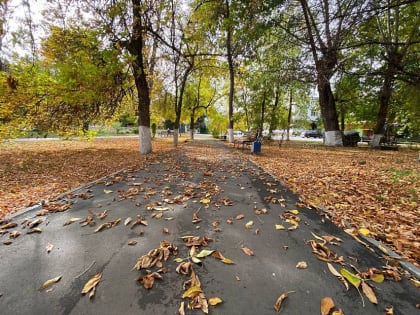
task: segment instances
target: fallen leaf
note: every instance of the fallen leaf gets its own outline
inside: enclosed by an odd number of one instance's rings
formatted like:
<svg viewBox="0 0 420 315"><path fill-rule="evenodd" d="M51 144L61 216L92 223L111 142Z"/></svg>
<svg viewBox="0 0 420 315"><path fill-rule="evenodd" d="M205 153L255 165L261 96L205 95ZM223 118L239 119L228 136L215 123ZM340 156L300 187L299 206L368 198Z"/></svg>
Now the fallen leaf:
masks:
<svg viewBox="0 0 420 315"><path fill-rule="evenodd" d="M306 269L308 267L306 262L305 261L301 261L297 263L296 268L301 269Z"/></svg>
<svg viewBox="0 0 420 315"><path fill-rule="evenodd" d="M284 230L285 228L283 225L279 224L275 224L276 231L277 230Z"/></svg>
<svg viewBox="0 0 420 315"><path fill-rule="evenodd" d="M232 218L228 218L226 221L227 224L233 224L233 218L231 217Z"/></svg>
<svg viewBox="0 0 420 315"><path fill-rule="evenodd" d="M370 233L370 231L366 228L361 228L358 230L359 234L360 234L364 236L368 236Z"/></svg>
<svg viewBox="0 0 420 315"><path fill-rule="evenodd" d="M102 277L102 272L101 272L99 273L98 273L88 280L88 281L84 286L81 292L82 296L83 295L90 292L89 296L91 299L94 295L96 290L96 286L97 286Z"/></svg>
<svg viewBox="0 0 420 315"><path fill-rule="evenodd" d="M162 277L159 273L155 272L139 277L138 281L142 284L143 284L144 288L148 289L152 288L154 283L155 279L162 279Z"/></svg>
<svg viewBox="0 0 420 315"><path fill-rule="evenodd" d="M191 286L190 288L183 293L182 298L195 298L198 294L202 292L202 291L201 287L197 286Z"/></svg>
<svg viewBox="0 0 420 315"><path fill-rule="evenodd" d="M338 310L333 311L332 315L344 315L344 312L340 309Z"/></svg>
<svg viewBox="0 0 420 315"><path fill-rule="evenodd" d="M392 315L394 314L394 310L393 306L389 306L391 307L386 307L385 310L385 314L388 315Z"/></svg>
<svg viewBox="0 0 420 315"><path fill-rule="evenodd" d="M170 233L168 228L163 228L162 230L163 234L169 234Z"/></svg>
<svg viewBox="0 0 420 315"><path fill-rule="evenodd" d="M247 229L251 229L254 223L253 221L249 221L245 224L245 228Z"/></svg>
<svg viewBox="0 0 420 315"><path fill-rule="evenodd" d="M81 220L81 218L70 218L68 221L63 224L63 226L66 226L71 224L79 220Z"/></svg>
<svg viewBox="0 0 420 315"><path fill-rule="evenodd" d="M373 273L370 277L371 280L377 283L382 283L384 280L384 275L381 273Z"/></svg>
<svg viewBox="0 0 420 315"><path fill-rule="evenodd" d="M105 194L109 194L113 192L112 190L104 189L104 192Z"/></svg>
<svg viewBox="0 0 420 315"><path fill-rule="evenodd" d="M212 255L212 257L213 257L222 261L223 263L228 264L234 264L233 260L230 259L223 256L219 251L215 251Z"/></svg>
<svg viewBox="0 0 420 315"><path fill-rule="evenodd" d="M212 201L211 200L207 198L203 198L199 201L204 204L208 204Z"/></svg>
<svg viewBox="0 0 420 315"><path fill-rule="evenodd" d="M235 218L236 220L240 220L244 218L246 216L243 214L238 214Z"/></svg>
<svg viewBox="0 0 420 315"><path fill-rule="evenodd" d="M17 223L13 222L9 222L11 223L7 223L1 226L2 231L3 230L12 228L17 226Z"/></svg>
<svg viewBox="0 0 420 315"><path fill-rule="evenodd" d="M254 252L250 249L244 246L241 246L242 251L249 256L254 256Z"/></svg>
<svg viewBox="0 0 420 315"><path fill-rule="evenodd" d="M340 271L341 275L350 282L353 286L357 288L360 286L361 280L358 276L352 273L344 268L343 267Z"/></svg>
<svg viewBox="0 0 420 315"><path fill-rule="evenodd" d="M208 256L212 254L213 254L214 250L204 250L206 249L202 250L194 257L201 258L203 258Z"/></svg>
<svg viewBox="0 0 420 315"><path fill-rule="evenodd" d="M137 241L135 240L130 240L129 242L128 240L128 245L133 246L137 244Z"/></svg>
<svg viewBox="0 0 420 315"><path fill-rule="evenodd" d="M129 217L125 219L127 220L124 221L124 225L127 226L129 224L131 224L129 223L133 220L131 219L133 218Z"/></svg>
<svg viewBox="0 0 420 315"><path fill-rule="evenodd" d="M11 239L15 239L21 235L21 232L16 230L9 232L9 238Z"/></svg>
<svg viewBox="0 0 420 315"><path fill-rule="evenodd" d="M321 299L321 315L328 315L331 309L335 307L335 305L333 299L330 297L325 297Z"/></svg>
<svg viewBox="0 0 420 315"><path fill-rule="evenodd" d="M289 293L288 292L284 292L286 293L281 294L276 301L274 305L274 310L275 308L276 312L279 312L282 304L285 299L287 298Z"/></svg>
<svg viewBox="0 0 420 315"><path fill-rule="evenodd" d="M377 298L372 288L364 281L360 284L362 285L362 290L365 295L366 295L370 302L376 305L378 304Z"/></svg>
<svg viewBox="0 0 420 315"><path fill-rule="evenodd" d="M349 290L349 286L348 283L344 277L328 262L327 261L327 265L331 273L339 279L343 284L346 288L346 290Z"/></svg>
<svg viewBox="0 0 420 315"><path fill-rule="evenodd" d="M289 212L296 215L300 213L299 212L297 209L292 209L294 210L289 210Z"/></svg>
<svg viewBox="0 0 420 315"><path fill-rule="evenodd" d="M29 234L38 233L42 233L42 230L40 228L36 227L31 229L26 233Z"/></svg>
<svg viewBox="0 0 420 315"><path fill-rule="evenodd" d="M180 305L179 311L179 315L185 315L185 308L184 304L185 304L183 300Z"/></svg>
<svg viewBox="0 0 420 315"><path fill-rule="evenodd" d="M213 297L209 299L208 302L211 306L214 306L223 302L223 300L221 298L217 297Z"/></svg>
<svg viewBox="0 0 420 315"><path fill-rule="evenodd" d="M40 291L46 289L50 287L54 284L60 281L62 277L63 276L57 276L57 277L50 279L45 282L41 285L39 289Z"/></svg>

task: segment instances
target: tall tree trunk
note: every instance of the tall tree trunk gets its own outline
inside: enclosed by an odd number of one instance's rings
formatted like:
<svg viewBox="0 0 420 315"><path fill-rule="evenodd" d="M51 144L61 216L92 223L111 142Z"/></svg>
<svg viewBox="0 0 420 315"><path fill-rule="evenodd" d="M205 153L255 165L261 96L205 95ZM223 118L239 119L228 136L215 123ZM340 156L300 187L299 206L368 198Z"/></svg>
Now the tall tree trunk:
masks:
<svg viewBox="0 0 420 315"><path fill-rule="evenodd" d="M190 119L190 139L193 140L194 140L194 126L195 114L195 110L194 108L191 112Z"/></svg>
<svg viewBox="0 0 420 315"><path fill-rule="evenodd" d="M319 97L319 101L321 112L322 117L325 129L325 146L341 146L343 145L341 132L339 127L338 118L334 97L331 88L330 82L323 73L318 72L318 80L317 85Z"/></svg>
<svg viewBox="0 0 420 315"><path fill-rule="evenodd" d="M265 113L265 107L266 97L266 93L264 90L263 97L261 108L261 115L260 129L259 131L261 137L264 129L264 127Z"/></svg>
<svg viewBox="0 0 420 315"><path fill-rule="evenodd" d="M227 58L228 65L229 71L229 84L230 84L229 88L228 109L228 141L232 143L234 140L233 130L234 126L233 113L234 89L235 82L234 73L234 68L232 40L232 27L230 23L228 23L227 30L226 38ZM226 19L230 19L230 7L229 0L226 0Z"/></svg>
<svg viewBox="0 0 420 315"><path fill-rule="evenodd" d="M278 86L276 86L275 89L274 94L275 92L275 97L272 111L269 128L269 132L268 136L270 140L271 139L273 130L276 126L277 116L278 118L277 111L277 110L279 102L279 95L280 95Z"/></svg>
<svg viewBox="0 0 420 315"><path fill-rule="evenodd" d="M393 56L391 56L391 60L385 73L384 78L383 84L380 91L379 101L380 105L379 110L377 115L376 124L374 131L374 135L370 144L371 147L376 148L380 146L380 142L385 133L385 126L388 113L388 110L392 95L394 80L395 82L395 74L397 70L394 66L399 63L394 64L393 61L395 58L395 62L401 62L397 60L399 56L396 54Z"/></svg>
<svg viewBox="0 0 420 315"><path fill-rule="evenodd" d="M142 37L143 31L142 19L141 2L140 0L132 0L133 10L132 37L127 47L129 52L133 58L132 64L134 79L137 91L138 101L138 110L139 116L138 120L139 128L139 140L140 154L147 154L152 152L150 124L150 101L149 88L147 80L143 55L144 42Z"/></svg>
<svg viewBox="0 0 420 315"><path fill-rule="evenodd" d="M291 123L292 105L293 98L292 95L292 90L290 90L289 105L288 111L287 126L287 136L286 140L289 141L290 141L290 127Z"/></svg>

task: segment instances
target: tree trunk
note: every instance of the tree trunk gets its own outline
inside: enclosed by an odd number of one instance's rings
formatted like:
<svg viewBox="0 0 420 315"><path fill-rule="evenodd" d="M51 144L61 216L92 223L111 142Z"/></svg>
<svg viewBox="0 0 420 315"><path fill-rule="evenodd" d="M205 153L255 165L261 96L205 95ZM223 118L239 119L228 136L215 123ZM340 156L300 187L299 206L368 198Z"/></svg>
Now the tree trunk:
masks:
<svg viewBox="0 0 420 315"><path fill-rule="evenodd" d="M191 113L190 120L190 139L193 140L194 140L194 126L195 114L195 110L193 109Z"/></svg>
<svg viewBox="0 0 420 315"><path fill-rule="evenodd" d="M343 146L342 137L339 127L338 118L334 97L332 92L330 83L324 74L318 70L318 80L317 85L319 97L319 102L324 125L325 129L325 146Z"/></svg>
<svg viewBox="0 0 420 315"><path fill-rule="evenodd" d="M234 64L233 60L232 37L232 28L229 22L228 24L227 29L226 45L227 51L227 59L229 71L229 81L230 85L229 87L228 110L228 137L229 137L228 141L232 143L234 141L233 130L234 127L233 114L234 87L235 83L234 76ZM229 19L230 17L230 5L228 0L226 2L226 18Z"/></svg>
<svg viewBox="0 0 420 315"><path fill-rule="evenodd" d="M389 64L386 72L384 78L383 84L380 93L379 102L380 100L380 107L377 116L376 125L374 131L374 135L370 144L371 148L376 148L380 146L380 142L383 137L385 133L385 126L388 113L388 110L391 99L393 86L395 79L395 75L396 71L395 67L391 64Z"/></svg>
<svg viewBox="0 0 420 315"><path fill-rule="evenodd" d="M272 138L272 134L273 130L276 126L276 122L278 115L277 116L277 111L279 100L279 88L277 85L275 88L274 94L275 92L275 97L273 107L270 121L269 132L268 136L270 140Z"/></svg>
<svg viewBox="0 0 420 315"><path fill-rule="evenodd" d="M292 107L292 100L293 102L292 94L292 90L290 90L289 106L288 110L287 127L287 136L286 141L290 141L290 127L291 123Z"/></svg>
<svg viewBox="0 0 420 315"><path fill-rule="evenodd" d="M127 47L129 52L133 58L132 64L134 79L137 91L138 101L138 110L139 116L138 120L139 128L139 138L140 154L147 154L152 152L150 125L150 101L149 88L146 76L145 65L143 57L143 52L144 44L142 36L143 32L142 20L141 1L139 0L132 0L133 10L132 37Z"/></svg>
<svg viewBox="0 0 420 315"><path fill-rule="evenodd" d="M261 137L264 129L263 123L264 125L265 113L265 107L266 97L266 93L264 90L263 97L261 111L261 116L260 130L259 132Z"/></svg>

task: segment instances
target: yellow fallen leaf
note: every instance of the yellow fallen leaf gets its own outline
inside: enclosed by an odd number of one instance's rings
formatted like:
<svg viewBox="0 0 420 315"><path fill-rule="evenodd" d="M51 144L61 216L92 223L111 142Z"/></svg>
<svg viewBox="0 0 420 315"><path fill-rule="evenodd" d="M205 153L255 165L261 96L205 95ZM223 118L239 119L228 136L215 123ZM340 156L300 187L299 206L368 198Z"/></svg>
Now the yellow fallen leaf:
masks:
<svg viewBox="0 0 420 315"><path fill-rule="evenodd" d="M235 264L234 261L228 258L223 258L221 261L226 264Z"/></svg>
<svg viewBox="0 0 420 315"><path fill-rule="evenodd" d="M335 311L331 314L334 315L344 315L344 312L340 309Z"/></svg>
<svg viewBox="0 0 420 315"><path fill-rule="evenodd" d="M252 221L250 221L246 223L245 226L246 229L251 229L252 225L253 227L254 222Z"/></svg>
<svg viewBox="0 0 420 315"><path fill-rule="evenodd" d="M334 301L333 301L331 297L325 297L321 299L321 315L328 315L331 309L335 307Z"/></svg>
<svg viewBox="0 0 420 315"><path fill-rule="evenodd" d="M370 302L376 305L377 304L378 304L377 298L373 290L367 283L363 281L361 284L362 286L362 290L365 295L366 295Z"/></svg>
<svg viewBox="0 0 420 315"><path fill-rule="evenodd" d="M384 275L381 273L373 273L370 277L371 280L377 283L382 283L384 280Z"/></svg>
<svg viewBox="0 0 420 315"><path fill-rule="evenodd" d="M207 198L203 198L199 201L204 204L209 204L211 200Z"/></svg>
<svg viewBox="0 0 420 315"><path fill-rule="evenodd" d="M276 231L277 230L284 230L285 228L283 225L279 224L275 224Z"/></svg>
<svg viewBox="0 0 420 315"><path fill-rule="evenodd" d="M368 236L370 233L370 231L366 228L361 228L358 230L359 234L360 234L364 236Z"/></svg>
<svg viewBox="0 0 420 315"><path fill-rule="evenodd" d="M213 297L209 299L208 302L210 305L214 306L223 302L223 300L221 298L217 297Z"/></svg>
<svg viewBox="0 0 420 315"><path fill-rule="evenodd" d="M91 298L93 297L96 289L95 289L102 277L102 272L99 273L95 275L90 279L88 281L83 288L81 294L83 295L89 292L91 292L89 296Z"/></svg>
<svg viewBox="0 0 420 315"><path fill-rule="evenodd" d="M198 294L202 292L201 288L198 286L193 286L191 287L183 293L182 298L195 298Z"/></svg>
<svg viewBox="0 0 420 315"><path fill-rule="evenodd" d="M48 280L41 285L39 289L39 290L43 290L48 288L52 286L54 284L60 281L62 277L63 276L59 276Z"/></svg>
<svg viewBox="0 0 420 315"><path fill-rule="evenodd" d="M110 190L104 189L104 193L107 194L109 194L113 192L114 191Z"/></svg>
<svg viewBox="0 0 420 315"><path fill-rule="evenodd" d="M295 215L299 214L299 211L296 209L292 210L291 210L288 212L295 214Z"/></svg>
<svg viewBox="0 0 420 315"><path fill-rule="evenodd" d="M194 257L201 258L203 258L212 254L213 254L214 250L204 250L206 249L202 250Z"/></svg>

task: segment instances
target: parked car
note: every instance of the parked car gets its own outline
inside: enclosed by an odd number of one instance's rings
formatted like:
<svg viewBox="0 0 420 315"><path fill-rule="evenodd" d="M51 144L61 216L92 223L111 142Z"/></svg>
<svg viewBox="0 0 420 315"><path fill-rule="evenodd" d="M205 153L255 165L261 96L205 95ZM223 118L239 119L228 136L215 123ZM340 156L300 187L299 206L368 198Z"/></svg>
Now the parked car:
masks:
<svg viewBox="0 0 420 315"><path fill-rule="evenodd" d="M237 130L233 131L234 138L235 137L242 137L243 136L243 132L239 130Z"/></svg>
<svg viewBox="0 0 420 315"><path fill-rule="evenodd" d="M323 132L319 130L306 130L301 133L301 137L308 138L323 138Z"/></svg>

